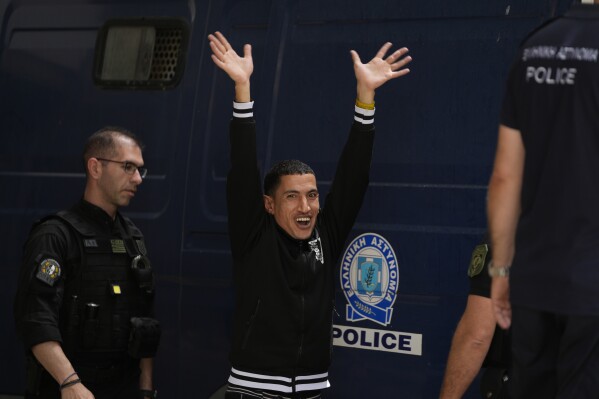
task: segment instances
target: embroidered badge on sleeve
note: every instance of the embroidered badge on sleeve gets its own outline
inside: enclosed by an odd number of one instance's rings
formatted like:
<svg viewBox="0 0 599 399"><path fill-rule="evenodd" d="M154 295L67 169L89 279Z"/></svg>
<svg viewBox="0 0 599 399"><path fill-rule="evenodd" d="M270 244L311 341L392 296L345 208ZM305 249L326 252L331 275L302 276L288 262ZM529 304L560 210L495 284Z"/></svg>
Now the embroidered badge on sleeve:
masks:
<svg viewBox="0 0 599 399"><path fill-rule="evenodd" d="M53 286L59 278L61 274L61 267L57 261L50 258L48 258L41 261L38 267L36 277L43 282L51 286Z"/></svg>
<svg viewBox="0 0 599 399"><path fill-rule="evenodd" d="M485 264L486 258L488 251L488 244L481 244L476 246L472 253L470 264L468 270L468 276L473 277L477 275L482 271Z"/></svg>

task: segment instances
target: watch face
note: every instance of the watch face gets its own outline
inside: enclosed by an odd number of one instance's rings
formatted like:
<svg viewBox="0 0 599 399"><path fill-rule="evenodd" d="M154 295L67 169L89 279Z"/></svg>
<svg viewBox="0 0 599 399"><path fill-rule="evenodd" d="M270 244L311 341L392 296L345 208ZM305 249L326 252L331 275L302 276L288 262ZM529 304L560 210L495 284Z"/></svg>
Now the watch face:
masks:
<svg viewBox="0 0 599 399"><path fill-rule="evenodd" d="M510 266L494 266L492 262L491 261L488 268L488 272L490 277L507 277L509 276L509 272Z"/></svg>

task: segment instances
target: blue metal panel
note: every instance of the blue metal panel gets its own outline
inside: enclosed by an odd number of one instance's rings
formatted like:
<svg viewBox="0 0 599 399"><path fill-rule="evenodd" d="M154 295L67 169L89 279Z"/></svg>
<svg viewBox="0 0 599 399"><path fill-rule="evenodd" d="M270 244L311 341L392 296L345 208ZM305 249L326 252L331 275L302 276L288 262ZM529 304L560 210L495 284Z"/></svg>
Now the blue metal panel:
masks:
<svg viewBox="0 0 599 399"><path fill-rule="evenodd" d="M357 50L365 62L386 41L409 47L414 60L410 76L390 83L377 92L377 133L370 187L351 238L368 231L383 235L395 249L399 266L399 288L390 325L383 327L370 321L351 322L345 318L345 297L338 286L335 325L423 334L422 356L335 347L331 374L332 390L325 396L333 398L381 397L388 394L412 398L437 397L452 332L464 305L467 291L466 269L472 248L485 230L484 200L492 162L503 81L518 44L528 31L546 19L565 10L571 0L540 0L521 2L439 1L276 0L152 1L72 1L49 5L43 2L0 0L0 131L4 145L0 147L0 237L6 256L0 267L0 319L10 321L21 248L32 220L66 206L80 198L84 182L79 156L86 136L105 124L122 125L136 132L148 146L143 156L151 173L127 211L144 231L159 284L157 312L165 331L156 364L156 383L163 397L206 397L227 380L232 303L231 274L224 199L228 156L228 127L233 96L232 82L210 61L206 35L220 29L240 53L244 43L252 43L255 70L251 85L259 128L258 155L263 167L283 158L300 158L316 170L321 190L325 195L351 122L355 85L349 49ZM108 19L141 16L171 16L185 19L192 30L184 78L178 88L161 92L111 91L93 87L92 66L97 29ZM0 393L20 393L23 385L23 356L11 323L0 323L3 359L0 363ZM466 397L476 397L476 386Z"/></svg>

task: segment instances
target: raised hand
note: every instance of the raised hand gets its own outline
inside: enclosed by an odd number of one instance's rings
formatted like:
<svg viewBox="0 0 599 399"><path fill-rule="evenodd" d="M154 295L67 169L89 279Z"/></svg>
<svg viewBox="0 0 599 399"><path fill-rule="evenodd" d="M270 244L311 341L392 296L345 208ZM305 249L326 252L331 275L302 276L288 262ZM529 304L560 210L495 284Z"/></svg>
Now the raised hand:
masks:
<svg viewBox="0 0 599 399"><path fill-rule="evenodd" d="M413 59L409 56L404 56L408 53L408 49L404 47L397 50L384 59L385 55L392 45L390 42L386 42L379 50L373 59L366 64L363 64L357 52L353 50L350 51L353 61L355 74L357 82L358 99L365 103L372 103L374 99L374 93L375 89L381 86L389 80L403 76L411 71L407 68L403 68Z"/></svg>
<svg viewBox="0 0 599 399"><path fill-rule="evenodd" d="M240 57L233 49L225 37L218 31L208 36L212 53L211 57L215 64L229 75L230 78L235 82L237 95L236 96L237 101L249 101L249 87L250 77L253 71L253 63L251 51L251 45L247 44L244 45L244 56Z"/></svg>

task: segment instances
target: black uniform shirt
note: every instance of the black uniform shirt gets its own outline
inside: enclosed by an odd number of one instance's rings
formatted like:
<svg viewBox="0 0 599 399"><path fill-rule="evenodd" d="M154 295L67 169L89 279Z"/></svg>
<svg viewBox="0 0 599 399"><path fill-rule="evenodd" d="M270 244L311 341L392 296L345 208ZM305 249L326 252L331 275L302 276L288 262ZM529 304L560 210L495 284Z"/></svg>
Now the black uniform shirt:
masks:
<svg viewBox="0 0 599 399"><path fill-rule="evenodd" d="M49 341L62 342L59 317L64 291L65 283L74 273L73 267L80 264L80 246L77 235L63 222L54 217L34 225L25 246L14 307L14 313L18 334L28 349L37 344ZM71 210L81 216L98 232L120 238L124 237L124 228L119 217L114 220L102 209L82 199Z"/></svg>
<svg viewBox="0 0 599 399"><path fill-rule="evenodd" d="M514 304L540 310L570 314L599 314L599 205L599 66L599 5L576 4L565 15L540 28L525 41L509 76L501 117L502 124L520 131L526 152L521 197L521 209L516 238L516 252L510 278L510 300Z"/></svg>

